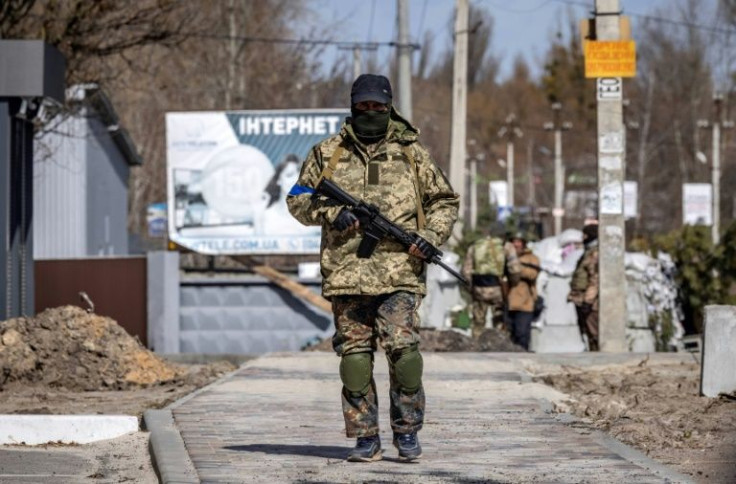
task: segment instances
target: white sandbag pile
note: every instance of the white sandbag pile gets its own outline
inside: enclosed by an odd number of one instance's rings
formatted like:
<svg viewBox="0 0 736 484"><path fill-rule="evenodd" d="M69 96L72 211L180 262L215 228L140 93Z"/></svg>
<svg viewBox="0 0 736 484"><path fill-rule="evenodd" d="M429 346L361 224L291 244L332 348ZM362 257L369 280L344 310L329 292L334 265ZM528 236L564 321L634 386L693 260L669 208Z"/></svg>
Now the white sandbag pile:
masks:
<svg viewBox="0 0 736 484"><path fill-rule="evenodd" d="M644 253L627 253L625 255L625 270L627 285L627 342L630 350L640 352L660 350L675 351L682 348L683 327L681 323L683 315L677 299L677 287L674 280L675 265L668 254L661 253L656 259Z"/></svg>
<svg viewBox="0 0 736 484"><path fill-rule="evenodd" d="M677 288L674 281L675 266L668 254L660 254L656 259L644 253L625 253L625 270L627 286L627 345L630 351L645 352L681 349L684 332L682 325L682 312L677 301ZM531 245L532 250L539 258L543 271L538 278L537 287L539 294L545 298L546 307L536 324L532 339L532 350L539 352L572 352L585 350L579 333L574 306L566 300L572 275L578 260L582 255L582 232L574 229L564 230L558 237L549 237Z"/></svg>

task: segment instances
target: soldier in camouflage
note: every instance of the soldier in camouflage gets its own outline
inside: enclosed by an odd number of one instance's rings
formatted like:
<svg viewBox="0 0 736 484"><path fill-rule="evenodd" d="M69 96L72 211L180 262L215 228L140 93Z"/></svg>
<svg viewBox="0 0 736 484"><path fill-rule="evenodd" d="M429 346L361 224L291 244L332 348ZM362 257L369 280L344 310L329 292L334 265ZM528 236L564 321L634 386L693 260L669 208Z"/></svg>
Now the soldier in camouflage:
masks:
<svg viewBox="0 0 736 484"><path fill-rule="evenodd" d="M387 77L365 73L356 79L351 90L351 116L347 118L339 134L316 144L308 154L297 182L287 197L287 204L292 215L304 225L320 225L322 229L321 255L322 292L332 303L335 326L333 349L341 357L342 405L347 437L357 437L356 446L348 454L348 461L374 461L382 458L378 421L378 402L373 374L374 356L379 341L387 356L390 378L390 417L394 442L401 460L412 461L422 456L417 433L423 427L425 396L422 384L422 358L419 352L418 307L426 291L424 255L430 243L438 247L447 240L457 217L459 198L418 138L418 131L393 108L391 87ZM359 219L347 208L335 205L323 197L312 196L321 177L330 178L348 193L378 207L382 214L416 236L416 242L407 250L389 237L381 241L370 258L357 258L356 251L362 239Z"/></svg>
<svg viewBox="0 0 736 484"><path fill-rule="evenodd" d="M492 234L489 226L484 237L476 241L470 246L466 255L462 269L462 274L471 284L472 337L478 339L485 328L487 311L491 311L493 326L498 329L505 330L503 312L505 293L504 289L508 283L517 284L521 270L521 266L514 246L509 242L505 242L500 234Z"/></svg>
<svg viewBox="0 0 736 484"><path fill-rule="evenodd" d="M585 249L584 253L578 261L575 271L573 272L568 300L574 303L576 308L581 335L586 337L588 341L588 347L590 351L599 351L599 306L598 297L599 291L598 260L599 256L598 241L598 225L590 224L583 227L583 241Z"/></svg>

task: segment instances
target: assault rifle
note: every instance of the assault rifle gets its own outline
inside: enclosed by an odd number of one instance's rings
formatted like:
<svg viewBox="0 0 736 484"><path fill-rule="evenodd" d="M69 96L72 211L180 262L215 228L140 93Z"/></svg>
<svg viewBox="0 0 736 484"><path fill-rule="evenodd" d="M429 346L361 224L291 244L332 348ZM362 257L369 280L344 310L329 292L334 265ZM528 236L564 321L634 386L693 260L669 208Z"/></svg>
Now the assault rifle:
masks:
<svg viewBox="0 0 736 484"><path fill-rule="evenodd" d="M370 258L378 243L388 235L408 249L416 240L416 236L412 235L385 217L376 206L357 199L344 191L335 182L323 177L315 189L315 195L321 195L348 208L358 217L363 234L363 238L357 250L357 257L362 258ZM425 255L427 261L438 265L454 276L467 287L468 283L465 278L453 269L441 261L442 252L430 244L430 253Z"/></svg>

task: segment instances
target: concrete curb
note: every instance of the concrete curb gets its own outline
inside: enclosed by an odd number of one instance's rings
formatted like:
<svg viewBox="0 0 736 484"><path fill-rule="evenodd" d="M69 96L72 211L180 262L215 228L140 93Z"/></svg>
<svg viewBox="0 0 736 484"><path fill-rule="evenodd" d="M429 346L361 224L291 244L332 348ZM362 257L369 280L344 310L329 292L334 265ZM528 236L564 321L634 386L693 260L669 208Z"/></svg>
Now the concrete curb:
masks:
<svg viewBox="0 0 736 484"><path fill-rule="evenodd" d="M625 459L641 467L654 473L663 478L665 483L696 484L692 478L679 473L672 469L651 459L638 450L600 431L594 431L593 434L599 442L613 452Z"/></svg>
<svg viewBox="0 0 736 484"><path fill-rule="evenodd" d="M49 443L82 444L111 439L139 430L138 418L134 416L118 415L34 415L14 414L10 415L0 415L0 445L37 445Z"/></svg>
<svg viewBox="0 0 736 484"><path fill-rule="evenodd" d="M696 484L693 479L655 461L636 449L599 430L595 430L590 424L570 413L558 413L555 418L559 421L567 425L575 424L579 426L583 426L590 430L591 435L602 445L625 460L654 473L664 479L664 483L669 484ZM542 411L549 414L555 413L555 407L553 403L545 399L540 399L539 404Z"/></svg>
<svg viewBox="0 0 736 484"><path fill-rule="evenodd" d="M182 437L176 426L173 416L173 410L210 388L230 379L248 362L246 360L237 369L225 375L213 382L193 392L170 404L162 410L145 410L143 419L146 428L150 433L150 451L153 464L158 474L162 484L196 483L200 482L196 469L189 455Z"/></svg>
<svg viewBox="0 0 736 484"><path fill-rule="evenodd" d="M165 409L163 410L148 410L144 412L144 420L146 428L150 433L150 445L151 455L154 467L159 475L160 480L163 484L184 483L199 484L200 480L188 453L183 440L175 424L171 410Z"/></svg>

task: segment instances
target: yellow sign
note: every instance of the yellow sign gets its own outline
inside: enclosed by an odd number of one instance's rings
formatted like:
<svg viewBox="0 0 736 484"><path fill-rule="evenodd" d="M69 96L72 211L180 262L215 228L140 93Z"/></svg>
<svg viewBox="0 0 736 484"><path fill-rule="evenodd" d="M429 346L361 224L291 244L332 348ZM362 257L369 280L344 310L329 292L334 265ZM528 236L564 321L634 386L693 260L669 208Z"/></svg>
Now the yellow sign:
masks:
<svg viewBox="0 0 736 484"><path fill-rule="evenodd" d="M636 47L634 41L593 41L589 40L584 43L585 65L585 78L636 77Z"/></svg>

